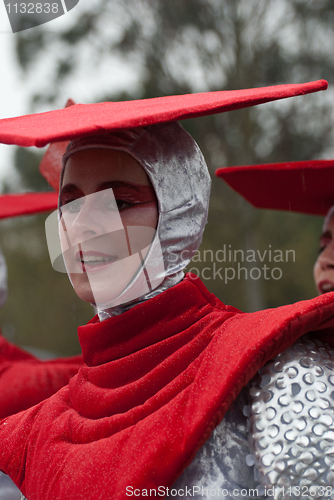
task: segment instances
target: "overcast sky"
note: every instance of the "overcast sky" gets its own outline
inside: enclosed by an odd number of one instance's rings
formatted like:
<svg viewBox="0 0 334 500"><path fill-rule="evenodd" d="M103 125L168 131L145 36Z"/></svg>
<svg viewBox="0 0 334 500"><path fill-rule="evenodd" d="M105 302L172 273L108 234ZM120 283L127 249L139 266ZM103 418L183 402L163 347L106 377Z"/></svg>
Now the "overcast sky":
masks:
<svg viewBox="0 0 334 500"><path fill-rule="evenodd" d="M35 87L34 80L39 82L48 81L49 73L43 74L43 67L33 71L33 76L27 79L20 69L16 61L15 48L15 39L17 35L12 33L4 3L0 1L0 62L1 72L0 87L1 91L0 112L0 118L6 118L29 113L29 96ZM135 87L138 81L136 68L132 68L118 58L113 59L109 53L109 61L104 71L98 74L94 71L86 72L86 65L81 65L81 72L73 75L62 87L63 100L55 106L63 106L68 98L72 97L77 102L92 102L104 93L108 93L112 90L122 90L126 81L126 88ZM81 0L76 7L64 15L44 25L43 28L52 31L57 31L63 29L65 25L72 24L90 0ZM11 159L14 146L0 145L0 181L12 172ZM37 27L31 29L41 29Z"/></svg>
<svg viewBox="0 0 334 500"><path fill-rule="evenodd" d="M2 119L29 113L29 92L32 82L28 82L24 80L24 75L21 71L16 61L15 50L15 39L17 35L12 33L9 21L7 15L4 2L0 1L0 66L1 70L0 87L1 91L0 106L0 118ZM11 158L14 147L0 144L0 182L6 176L10 175L12 170ZM76 15L76 10L80 8L80 2L79 5L67 14L49 23L49 29L54 30L60 29L64 24L68 22L69 18ZM31 28L35 30L40 28Z"/></svg>
<svg viewBox="0 0 334 500"><path fill-rule="evenodd" d="M26 96L24 90L24 86L20 78L20 74L17 66L14 62L14 51L15 35L12 34L9 22L5 8L4 2L0 2L0 66L1 70L0 87L1 91L0 106L0 118L6 118L18 115L25 112L26 106ZM10 162L12 146L0 145L0 180L10 172Z"/></svg>

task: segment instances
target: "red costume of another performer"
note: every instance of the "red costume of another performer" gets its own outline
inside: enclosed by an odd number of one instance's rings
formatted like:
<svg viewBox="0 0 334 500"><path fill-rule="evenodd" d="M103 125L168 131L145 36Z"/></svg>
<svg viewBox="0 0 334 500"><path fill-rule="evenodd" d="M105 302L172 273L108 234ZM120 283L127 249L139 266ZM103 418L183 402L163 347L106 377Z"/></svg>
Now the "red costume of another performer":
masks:
<svg viewBox="0 0 334 500"><path fill-rule="evenodd" d="M249 442L257 480L268 489L273 487L277 498L285 492L291 492L298 496L299 490L306 499L328 497L333 498L333 461L331 457L334 432L333 419L332 365L334 352L330 347L333 343L333 329L317 337L323 344L307 339L302 339L267 365L253 382L249 407ZM255 206L261 208L285 210L315 215L326 215L320 239L320 252L314 266L314 278L318 294L327 294L334 290L334 222L333 213L334 193L333 189L334 173L334 160L313 160L305 161L223 168L217 171L217 175L222 178L235 190ZM273 433L270 439L265 437L266 429L279 428L278 434ZM289 417L294 420L293 428L299 430L289 433ZM277 403L265 397L266 391L270 391ZM324 398L317 390L327 392ZM275 406L275 418L270 414ZM297 374L288 379L287 374ZM256 411L260 403L261 412ZM327 423L322 428L320 422Z"/></svg>
<svg viewBox="0 0 334 500"><path fill-rule="evenodd" d="M29 353L9 342L0 334L0 417L2 418L28 408L49 397L66 384L82 365L82 355L60 358L49 361L41 361ZM58 204L58 192L46 192L42 193L10 194L0 196L0 219L25 215L33 215L37 213L54 210ZM48 170L48 164L52 159L52 151L63 144L50 146L41 162ZM73 100L68 100L66 107L74 104Z"/></svg>
<svg viewBox="0 0 334 500"><path fill-rule="evenodd" d="M29 353L9 342L0 334L0 414L2 418L30 407L49 397L66 384L82 365L82 355L45 361L41 361ZM33 214L54 209L57 204L57 193L30 193L17 195L6 195L0 196L0 218Z"/></svg>

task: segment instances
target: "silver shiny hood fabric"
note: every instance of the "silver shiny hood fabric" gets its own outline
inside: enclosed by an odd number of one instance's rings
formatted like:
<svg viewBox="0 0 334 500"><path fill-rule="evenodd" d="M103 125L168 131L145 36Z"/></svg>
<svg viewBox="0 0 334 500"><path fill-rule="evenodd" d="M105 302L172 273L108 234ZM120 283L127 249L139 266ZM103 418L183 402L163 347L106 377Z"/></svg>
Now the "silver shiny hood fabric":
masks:
<svg viewBox="0 0 334 500"><path fill-rule="evenodd" d="M158 201L159 215L157 234L162 249L165 271L165 278L157 288L133 301L99 312L100 320L125 311L143 301L155 296L181 281L183 277L183 269L187 266L201 242L207 219L211 181L204 158L198 146L192 137L176 122L115 131L107 134L90 136L71 141L63 158L63 166L71 154L84 149L99 148L115 149L126 152L136 159L146 172L151 181Z"/></svg>

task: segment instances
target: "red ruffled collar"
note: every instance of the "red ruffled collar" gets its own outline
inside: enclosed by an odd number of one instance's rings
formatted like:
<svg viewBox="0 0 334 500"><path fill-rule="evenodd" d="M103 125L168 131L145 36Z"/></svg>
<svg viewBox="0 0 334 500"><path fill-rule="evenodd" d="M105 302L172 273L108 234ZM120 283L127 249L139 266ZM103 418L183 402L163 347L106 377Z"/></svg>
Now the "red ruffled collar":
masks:
<svg viewBox="0 0 334 500"><path fill-rule="evenodd" d="M96 366L128 356L145 348L172 337L181 331L185 330L216 308L222 311L237 312L235 308L226 306L210 293L199 279L194 275L188 274L182 282L146 302L141 303L123 314L112 317L100 323L97 315L86 325L78 328L78 334L83 353L84 361L88 366Z"/></svg>

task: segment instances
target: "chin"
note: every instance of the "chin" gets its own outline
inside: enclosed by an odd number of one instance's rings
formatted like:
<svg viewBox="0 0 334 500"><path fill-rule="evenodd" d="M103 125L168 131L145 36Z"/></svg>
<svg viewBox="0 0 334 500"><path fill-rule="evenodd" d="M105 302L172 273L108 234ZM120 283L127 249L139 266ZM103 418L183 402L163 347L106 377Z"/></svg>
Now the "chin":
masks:
<svg viewBox="0 0 334 500"><path fill-rule="evenodd" d="M83 274L70 274L70 280L75 291L77 295L80 299L93 305L95 305L95 301L93 293L90 285L88 279L87 275Z"/></svg>
<svg viewBox="0 0 334 500"><path fill-rule="evenodd" d="M89 303L95 306L96 306L94 297L92 293L91 289L87 290L83 289L82 290L80 286L79 288L74 288L76 293L79 298L85 302Z"/></svg>
<svg viewBox="0 0 334 500"><path fill-rule="evenodd" d="M112 307L115 300L120 296L127 286L130 280L122 280L118 282L114 282L107 288L104 283L99 286L93 283L93 292L91 291L90 297L93 298L91 302L95 304L99 308L104 309Z"/></svg>
<svg viewBox="0 0 334 500"><path fill-rule="evenodd" d="M93 305L99 308L105 308L112 307L112 303L124 290L132 279L123 275L122 279L113 280L112 285L106 286L105 279L100 283L97 281L90 283L87 274L71 274L70 277L72 284L77 295L80 299Z"/></svg>

